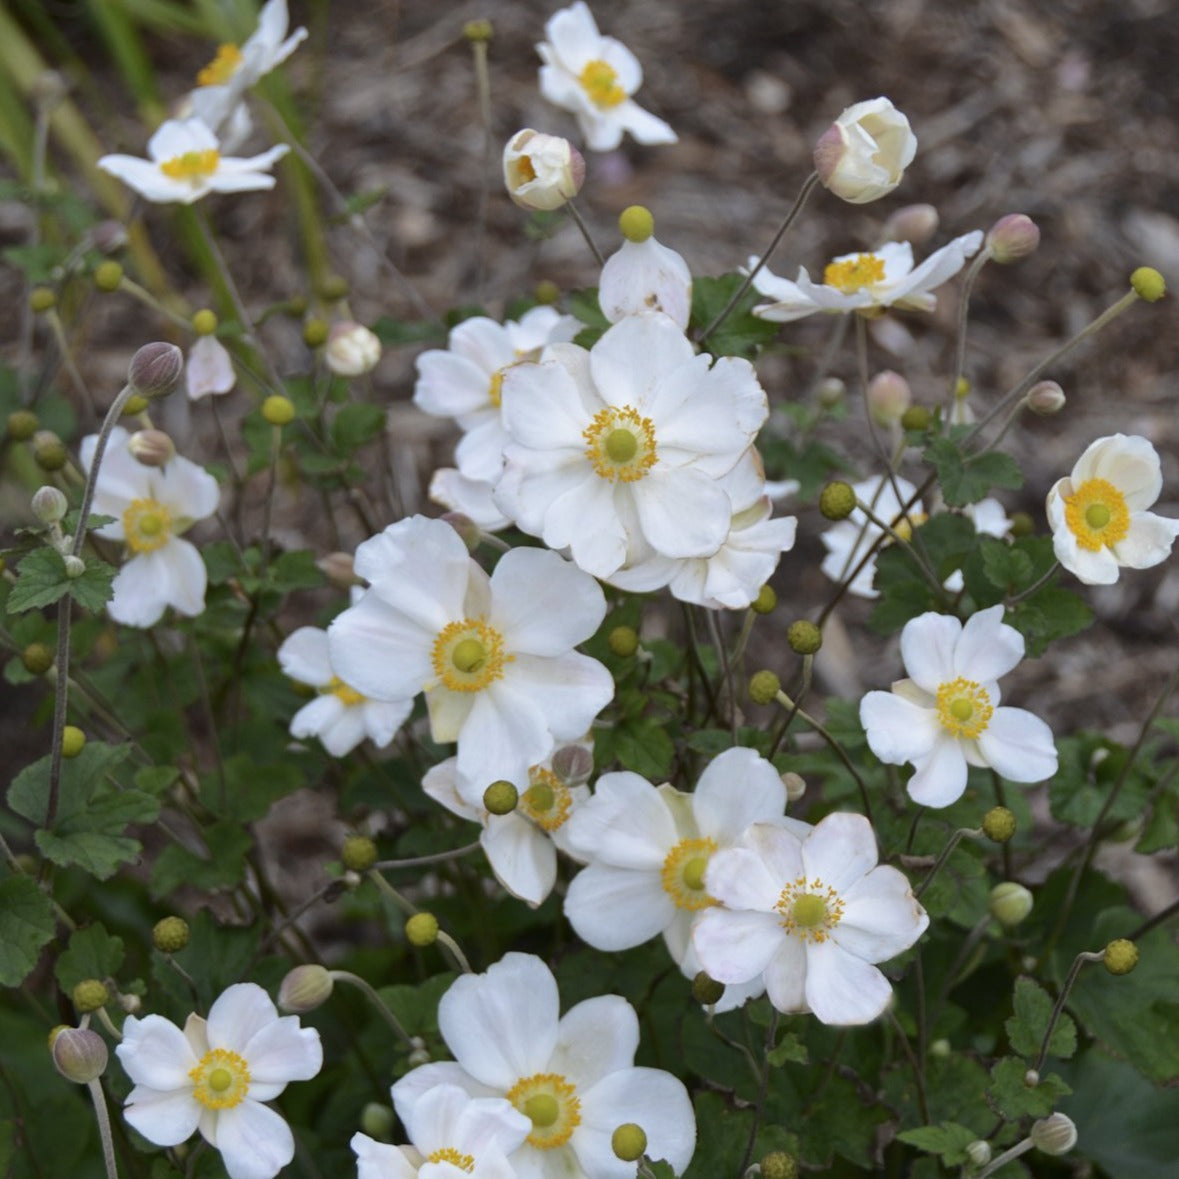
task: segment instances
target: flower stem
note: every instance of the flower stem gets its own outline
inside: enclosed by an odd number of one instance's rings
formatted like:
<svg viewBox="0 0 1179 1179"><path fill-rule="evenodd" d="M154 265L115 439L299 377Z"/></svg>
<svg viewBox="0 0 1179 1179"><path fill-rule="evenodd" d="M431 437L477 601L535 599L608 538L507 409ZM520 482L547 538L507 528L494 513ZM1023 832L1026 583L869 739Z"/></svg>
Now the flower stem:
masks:
<svg viewBox="0 0 1179 1179"><path fill-rule="evenodd" d="M605 260L591 235L587 225L582 218L572 199L568 199L564 207L577 226L590 250L593 254L599 268L605 266Z"/></svg>
<svg viewBox="0 0 1179 1179"><path fill-rule="evenodd" d="M347 983L355 987L363 993L383 1020L392 1028L396 1035L412 1048L414 1046L413 1039L376 991L365 979L351 972L342 970L332 970L328 972L333 981Z"/></svg>
<svg viewBox="0 0 1179 1179"><path fill-rule="evenodd" d="M964 836L980 836L983 832L978 828L959 828L953 832L942 851L919 886L914 891L915 898L919 900L948 859L953 851Z"/></svg>
<svg viewBox="0 0 1179 1179"><path fill-rule="evenodd" d="M373 865L374 869L388 870L412 867L449 861L463 857L479 849L481 844L476 841L459 848L443 852L400 860L379 861Z"/></svg>
<svg viewBox="0 0 1179 1179"><path fill-rule="evenodd" d="M1034 1144L1031 1138L1027 1137L994 1158L984 1168L975 1175L973 1179L986 1179L1002 1167L1020 1157L1032 1148Z"/></svg>
<svg viewBox="0 0 1179 1179"><path fill-rule="evenodd" d="M970 297L974 283L983 266L990 260L989 251L984 247L971 262L964 277L959 301L954 365L950 377L947 404L945 413L946 421L950 418L957 395L957 389L965 368L965 357L969 304Z"/></svg>
<svg viewBox="0 0 1179 1179"><path fill-rule="evenodd" d="M111 1124L104 1093L99 1079L95 1078L87 1083L93 1103L101 1141L103 1158L107 1179L118 1179L118 1171L115 1156Z"/></svg>
<svg viewBox="0 0 1179 1179"><path fill-rule="evenodd" d="M1072 964L1052 1010L1033 1069L1038 1073L1042 1068L1048 1053L1052 1036L1070 992L1084 963L1102 961L1104 954L1100 952L1083 951L1077 955Z"/></svg>

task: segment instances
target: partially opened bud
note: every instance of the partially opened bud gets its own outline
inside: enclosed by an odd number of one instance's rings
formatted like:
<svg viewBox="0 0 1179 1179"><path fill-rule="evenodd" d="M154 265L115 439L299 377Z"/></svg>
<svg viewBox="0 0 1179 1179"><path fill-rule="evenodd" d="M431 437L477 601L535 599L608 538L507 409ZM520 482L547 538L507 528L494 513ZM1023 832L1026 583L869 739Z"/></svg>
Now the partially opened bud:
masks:
<svg viewBox="0 0 1179 1179"><path fill-rule="evenodd" d="M306 964L295 967L285 976L280 985L277 1004L280 1009L295 1014L305 1014L318 1008L330 998L334 985L330 972L319 964Z"/></svg>
<svg viewBox="0 0 1179 1179"><path fill-rule="evenodd" d="M1048 1117L1037 1121L1032 1125L1029 1136L1040 1151L1052 1155L1060 1155L1066 1153L1075 1146L1078 1136L1075 1124L1068 1116L1062 1113L1054 1113Z"/></svg>
<svg viewBox="0 0 1179 1179"><path fill-rule="evenodd" d="M64 518L68 509L68 501L65 495L58 488L48 485L39 488L32 498L31 507L34 515L40 523L47 525L58 523Z"/></svg>
<svg viewBox="0 0 1179 1179"><path fill-rule="evenodd" d="M935 206L928 204L920 203L905 206L893 213L888 219L880 232L881 242L907 242L915 246L922 245L933 237L939 225L939 216Z"/></svg>
<svg viewBox="0 0 1179 1179"><path fill-rule="evenodd" d="M375 368L381 357L381 344L379 338L368 328L351 321L336 323L330 330L324 355L328 368L338 376L355 377L363 375Z"/></svg>
<svg viewBox="0 0 1179 1179"><path fill-rule="evenodd" d="M881 97L855 104L844 111L818 141L814 150L814 163L821 183L836 196L855 204L868 203L888 194L900 183L904 170L915 156L917 142L907 119L887 98Z"/></svg>
<svg viewBox="0 0 1179 1179"><path fill-rule="evenodd" d="M552 770L567 785L581 785L588 780L593 770L593 753L584 745L571 744L558 747L552 758Z"/></svg>
<svg viewBox="0 0 1179 1179"><path fill-rule="evenodd" d="M891 426L898 423L911 402L911 390L908 382L904 377L892 370L884 370L872 378L867 389L868 408L874 420L883 426Z"/></svg>
<svg viewBox="0 0 1179 1179"><path fill-rule="evenodd" d="M993 260L1001 264L1011 263L1029 255L1037 249L1040 238L1040 230L1030 218L1022 214L1008 214L995 223L986 235L985 247Z"/></svg>
<svg viewBox="0 0 1179 1179"><path fill-rule="evenodd" d="M128 440L128 449L132 456L142 465L154 468L162 468L176 455L175 447L169 435L162 431L154 428L135 432Z"/></svg>
<svg viewBox="0 0 1179 1179"><path fill-rule="evenodd" d="M503 155L503 174L508 194L517 205L530 211L558 209L579 192L585 177L585 165L583 157L566 139L523 128L506 143Z"/></svg>
<svg viewBox="0 0 1179 1179"><path fill-rule="evenodd" d="M134 355L128 368L128 382L138 394L149 399L166 396L176 387L183 371L184 359L181 350L174 345L163 342L154 342L141 347Z"/></svg>
<svg viewBox="0 0 1179 1179"><path fill-rule="evenodd" d="M1060 385L1056 381L1046 380L1035 384L1026 396L1026 404L1029 409L1041 416L1049 416L1058 412L1066 405L1066 397Z"/></svg>
<svg viewBox="0 0 1179 1179"><path fill-rule="evenodd" d="M88 1083L102 1075L108 1062L108 1050L105 1042L99 1034L87 1028L62 1027L51 1039L51 1052L54 1065L59 1073L68 1080L81 1084Z"/></svg>
<svg viewBox="0 0 1179 1179"><path fill-rule="evenodd" d="M1003 882L993 888L990 895L989 908L991 915L1004 926L1013 927L1023 921L1031 912L1033 905L1032 893L1023 886L1015 882Z"/></svg>

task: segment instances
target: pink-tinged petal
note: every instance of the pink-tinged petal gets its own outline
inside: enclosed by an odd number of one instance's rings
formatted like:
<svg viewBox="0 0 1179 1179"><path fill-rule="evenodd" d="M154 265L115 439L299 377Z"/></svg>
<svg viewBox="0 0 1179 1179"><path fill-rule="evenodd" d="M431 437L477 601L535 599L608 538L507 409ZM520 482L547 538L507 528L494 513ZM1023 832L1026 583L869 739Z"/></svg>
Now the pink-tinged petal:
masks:
<svg viewBox="0 0 1179 1179"><path fill-rule="evenodd" d="M330 683L334 674L330 660L327 631L320 628L307 626L298 629L290 634L279 647L277 654L280 667L285 675L305 685L320 687Z"/></svg>
<svg viewBox="0 0 1179 1179"><path fill-rule="evenodd" d="M189 400L196 400L209 395L220 395L232 390L236 382L236 374L230 354L215 336L201 336L190 348L186 361L185 373L186 391Z"/></svg>
<svg viewBox="0 0 1179 1179"><path fill-rule="evenodd" d="M806 1000L814 1015L824 1023L840 1026L862 1025L870 1022L883 1013L892 997L892 985L879 969L848 952L831 939L824 942L807 946Z"/></svg>
<svg viewBox="0 0 1179 1179"><path fill-rule="evenodd" d="M630 486L643 536L658 553L673 558L709 557L722 546L729 533L732 517L731 502L715 479L693 467L665 472L653 472L646 478Z"/></svg>
<svg viewBox="0 0 1179 1179"><path fill-rule="evenodd" d="M915 763L916 771L906 785L910 798L922 805L932 807L946 807L963 795L967 780L967 763L962 744L955 739L946 735L938 739L928 757Z"/></svg>
<svg viewBox="0 0 1179 1179"><path fill-rule="evenodd" d="M355 1133L350 1141L351 1148L357 1157L357 1179L417 1179L418 1169L412 1165L400 1147L378 1142L361 1133Z"/></svg>
<svg viewBox="0 0 1179 1179"><path fill-rule="evenodd" d="M342 612L332 623L328 631L331 664L339 678L366 697L384 701L410 700L436 677L430 652L439 630L427 633L416 621L405 618L370 590L356 605Z"/></svg>
<svg viewBox="0 0 1179 1179"><path fill-rule="evenodd" d="M808 959L805 942L796 937L784 934L776 946L776 952L766 966L763 975L767 996L774 1007L784 1013L807 1012L810 1008L806 995Z"/></svg>
<svg viewBox="0 0 1179 1179"><path fill-rule="evenodd" d="M647 1137L646 1153L651 1159L665 1159L677 1175L681 1174L691 1160L696 1144L696 1125L691 1101L685 1086L669 1072L639 1067L610 1073L582 1095L582 1122L574 1132L571 1143L586 1173L596 1179L633 1179L635 1163L624 1163L615 1156L611 1143L612 1135L620 1124L638 1121Z"/></svg>
<svg viewBox="0 0 1179 1179"><path fill-rule="evenodd" d="M871 751L884 763L897 765L921 760L929 756L942 730L935 711L917 704L895 692L871 691L861 699L860 718Z"/></svg>
<svg viewBox="0 0 1179 1179"><path fill-rule="evenodd" d="M564 903L564 912L578 937L594 948L609 952L632 948L660 934L674 918L676 911L672 898L663 890L658 872L617 868L601 864L591 864L580 872L570 884Z"/></svg>
<svg viewBox="0 0 1179 1179"><path fill-rule="evenodd" d="M227 988L212 1005L207 1016L207 1033L211 1047L225 1049L242 1054L254 1035L279 1020L277 1009L264 989L253 983L238 983Z"/></svg>
<svg viewBox="0 0 1179 1179"><path fill-rule="evenodd" d="M802 854L806 875L811 878L819 877L825 885L840 894L861 879L878 863L878 849L875 834L869 820L860 814L837 812L828 815L816 825L803 844Z"/></svg>
<svg viewBox="0 0 1179 1179"><path fill-rule="evenodd" d="M582 737L598 714L614 696L614 680L603 664L576 651L548 658L524 653L518 654L505 671L504 679L489 689L493 697L506 692L518 701L527 701L544 716L547 730L554 739L568 740ZM548 752L547 748L536 755L530 764L538 764Z"/></svg>
<svg viewBox="0 0 1179 1179"><path fill-rule="evenodd" d="M248 1098L237 1106L219 1111L217 1122L217 1146L230 1179L271 1179L294 1158L294 1139L289 1127L282 1117L268 1107Z"/></svg>
<svg viewBox="0 0 1179 1179"><path fill-rule="evenodd" d="M627 771L606 773L597 780L593 797L571 815L565 827L567 841L577 856L590 861L598 861L615 867L648 872L659 872L668 853L681 837L665 797L640 775Z"/></svg>
<svg viewBox="0 0 1179 1179"><path fill-rule="evenodd" d="M518 364L505 372L501 390L504 429L514 441L527 448L540 451L565 450L584 452L585 444L582 434L592 416L585 406L580 388L574 376L561 361L554 359L535 364Z"/></svg>
<svg viewBox="0 0 1179 1179"><path fill-rule="evenodd" d="M593 636L605 616L606 604L602 590L593 579L555 553L539 549L517 548L505 554L496 566L491 579L493 602L489 623L505 636L506 643L513 653L525 653L537 656L557 656Z"/></svg>
<svg viewBox="0 0 1179 1179"><path fill-rule="evenodd" d="M285 1084L292 1081L307 1080L317 1075L324 1061L318 1030L300 1027L299 1016L290 1015L281 1017L257 1031L248 1042L243 1053L249 1064L252 1085L255 1081L261 1084Z"/></svg>
<svg viewBox="0 0 1179 1179"><path fill-rule="evenodd" d="M644 415L657 386L672 372L684 365L696 366L697 362L692 345L671 319L659 313L629 317L612 326L594 346L590 353L590 369L595 386L607 404L613 406L631 406Z"/></svg>
<svg viewBox="0 0 1179 1179"><path fill-rule="evenodd" d="M125 1022L122 1041L115 1050L125 1071L134 1084L158 1090L181 1089L191 1091L192 1082L188 1072L197 1065L197 1057L181 1029L162 1017L152 1014L140 1019L131 1015Z"/></svg>
<svg viewBox="0 0 1179 1179"><path fill-rule="evenodd" d="M701 913L692 931L692 943L701 966L712 978L727 985L745 983L760 977L782 948L782 942L789 940L776 913L731 910L711 907Z"/></svg>
<svg viewBox="0 0 1179 1179"><path fill-rule="evenodd" d="M1179 527L1179 522L1147 512L1141 512L1131 517L1127 535L1111 547L1112 554L1119 565L1137 569L1152 567L1169 558Z"/></svg>
<svg viewBox="0 0 1179 1179"><path fill-rule="evenodd" d="M427 1093L442 1085L457 1085L473 1098L488 1098L501 1097L508 1087L492 1088L483 1084L468 1074L462 1066L455 1062L448 1061L426 1064L413 1069L401 1078L392 1086L391 1093L396 1112L403 1124L409 1125L413 1118L417 1102Z"/></svg>
<svg viewBox="0 0 1179 1179"><path fill-rule="evenodd" d="M875 868L842 894L844 909L840 922L830 935L841 947L862 960L873 963L886 961L912 946L929 925L929 918L914 896L908 879L897 869L883 865Z"/></svg>
<svg viewBox="0 0 1179 1179"><path fill-rule="evenodd" d="M435 633L451 620L460 618L473 564L463 540L448 523L418 515L395 523L376 536L358 546L355 556L355 572L371 584L377 596L425 630Z"/></svg>
<svg viewBox="0 0 1179 1179"><path fill-rule="evenodd" d="M1140 511L1150 507L1157 499L1162 489L1161 465L1157 451L1145 437L1116 434L1096 440L1086 450L1072 470L1072 482L1076 484L1093 479L1103 479L1113 484L1122 493L1131 512Z"/></svg>
<svg viewBox="0 0 1179 1179"><path fill-rule="evenodd" d="M723 752L711 761L698 781L692 796L692 806L701 834L716 839L721 846L733 843L753 822L777 820L786 809L786 792L779 773L772 764L751 749L737 747Z"/></svg>
<svg viewBox="0 0 1179 1179"><path fill-rule="evenodd" d="M1058 770L1058 757L1051 729L1044 721L1027 711L1018 708L1002 707L995 710L986 728L978 737L978 747L986 763L1003 777L1016 782L1040 782L1052 777Z"/></svg>
<svg viewBox="0 0 1179 1179"><path fill-rule="evenodd" d="M962 623L953 616L929 612L911 620L904 627L901 638L901 653L905 668L910 678L924 690L935 694L941 684L955 678L954 661L955 649L962 632Z"/></svg>
<svg viewBox="0 0 1179 1179"><path fill-rule="evenodd" d="M501 1091L511 1088L517 1080L546 1070L558 1041L559 999L556 982L547 966L535 955L509 952L482 975L462 975L440 1000L438 1015L440 1033L461 1066L478 1081Z"/></svg>
<svg viewBox="0 0 1179 1179"><path fill-rule="evenodd" d="M603 995L588 999L573 1006L559 1021L557 1044L549 1066L550 1070L569 1078L579 1092L584 1092L609 1075L632 1067L639 1043L640 1034L637 1016L631 1004L618 995Z"/></svg>
<svg viewBox="0 0 1179 1179"><path fill-rule="evenodd" d="M1004 607L1000 604L975 613L966 621L954 653L954 674L978 682L996 680L1014 668L1024 656L1025 644L1023 635L1013 627L1003 623Z"/></svg>
<svg viewBox="0 0 1179 1179"><path fill-rule="evenodd" d="M138 1086L131 1091L123 1115L130 1125L151 1142L160 1146L174 1146L187 1140L197 1129L203 1107L193 1099L191 1081L187 1088L161 1091L145 1086Z"/></svg>
<svg viewBox="0 0 1179 1179"><path fill-rule="evenodd" d="M495 877L510 894L535 908L545 900L552 890L556 876L556 852L553 844L546 834L520 815L511 814L503 816L490 816L479 839Z"/></svg>

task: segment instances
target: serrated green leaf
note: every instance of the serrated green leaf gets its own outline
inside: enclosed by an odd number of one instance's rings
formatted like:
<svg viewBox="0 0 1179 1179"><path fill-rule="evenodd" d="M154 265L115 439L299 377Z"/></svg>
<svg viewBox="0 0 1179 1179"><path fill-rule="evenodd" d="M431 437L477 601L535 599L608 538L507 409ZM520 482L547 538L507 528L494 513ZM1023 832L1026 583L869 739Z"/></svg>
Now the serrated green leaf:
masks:
<svg viewBox="0 0 1179 1179"><path fill-rule="evenodd" d="M1058 1074L1043 1075L1035 1085L1027 1085L1028 1063L1017 1057L1003 1057L992 1068L989 1092L992 1100L1004 1117L1014 1119L1025 1116L1046 1117L1054 1110L1060 1098L1072 1091Z"/></svg>
<svg viewBox="0 0 1179 1179"><path fill-rule="evenodd" d="M927 1126L901 1132L897 1136L899 1140L928 1153L939 1155L943 1164L948 1167L958 1166L968 1162L966 1148L980 1137L976 1132L955 1122L943 1122L936 1126Z"/></svg>
<svg viewBox="0 0 1179 1179"><path fill-rule="evenodd" d="M115 976L122 965L124 957L124 945L122 939L109 934L100 922L74 931L71 935L68 948L58 957L54 973L60 986L65 993L70 993L76 984L87 979L102 979Z"/></svg>
<svg viewBox="0 0 1179 1179"><path fill-rule="evenodd" d="M712 356L734 356L752 359L767 343L776 338L780 324L752 315L752 308L763 299L751 285L719 326L701 344ZM693 331L703 331L711 325L746 280L741 274L727 274L716 277L700 277L693 280L690 326Z"/></svg>
<svg viewBox="0 0 1179 1179"><path fill-rule="evenodd" d="M1150 817L1134 850L1141 854L1149 854L1179 846L1179 802L1173 796L1165 795L1155 801Z"/></svg>
<svg viewBox="0 0 1179 1179"><path fill-rule="evenodd" d="M418 321L402 322L383 316L370 326L385 347L394 347L424 343L429 343L444 347L446 340L446 331L437 321Z"/></svg>
<svg viewBox="0 0 1179 1179"><path fill-rule="evenodd" d="M1000 451L986 451L975 455L965 456L958 443L949 438L940 438L929 444L924 453L925 460L935 467L945 503L951 507L961 507L981 500L994 487L1014 489L1022 486L1023 477L1018 465L1012 457Z"/></svg>
<svg viewBox="0 0 1179 1179"><path fill-rule="evenodd" d="M70 580L66 575L64 561L60 553L50 547L42 547L31 551L17 566L17 580L8 597L6 609L10 613L17 613L55 603L70 591Z"/></svg>
<svg viewBox="0 0 1179 1179"><path fill-rule="evenodd" d="M93 613L100 611L113 595L112 584L116 574L115 568L109 564L91 556L86 558L86 566L84 572L79 576L70 580L68 591L70 595L79 606Z"/></svg>
<svg viewBox="0 0 1179 1179"><path fill-rule="evenodd" d="M675 753L673 741L665 728L651 720L634 724L621 725L616 728L599 730L595 737L596 755L600 744L602 756L609 761L616 760L622 767L657 783L666 780Z"/></svg>
<svg viewBox="0 0 1179 1179"><path fill-rule="evenodd" d="M208 891L217 891L232 887L241 881L244 875L247 855L253 843L251 833L238 821L226 820L212 825L204 832L210 851L207 857L200 856L177 844L171 844L161 852L153 868L150 883L150 893L157 899L167 896L182 884Z"/></svg>
<svg viewBox="0 0 1179 1179"><path fill-rule="evenodd" d="M133 781L136 788L150 794L161 794L170 787L179 779L180 771L176 767L168 765L156 765L141 768L134 776Z"/></svg>
<svg viewBox="0 0 1179 1179"><path fill-rule="evenodd" d="M269 569L270 583L273 588L285 594L295 590L317 588L325 583L325 576L316 563L315 554L309 550L298 550L283 553L274 560Z"/></svg>
<svg viewBox="0 0 1179 1179"><path fill-rule="evenodd" d="M339 453L350 454L355 450L378 436L384 428L386 417L385 411L382 407L366 403L354 403L343 406L332 421L330 435L333 448Z"/></svg>
<svg viewBox="0 0 1179 1179"><path fill-rule="evenodd" d="M154 822L159 813L159 801L151 796L135 790L124 790L91 798L84 811L59 817L51 830L39 829L34 836L37 846L47 858L60 866L79 866L101 881L110 878L121 864L136 858L143 848L139 841L123 834L128 825Z"/></svg>
<svg viewBox="0 0 1179 1179"><path fill-rule="evenodd" d="M1013 547L994 537L984 537L979 539L984 573L992 584L1008 593L1013 593L1029 582L1033 568L1032 559L1027 553Z"/></svg>
<svg viewBox="0 0 1179 1179"><path fill-rule="evenodd" d="M85 811L95 790L103 777L117 767L130 753L130 744L114 746L100 742L87 742L79 756L62 762L55 826ZM47 811L50 779L51 757L47 755L21 771L13 781L8 792L8 802L13 811L40 827L45 824Z"/></svg>
<svg viewBox="0 0 1179 1179"><path fill-rule="evenodd" d="M1031 978L1021 977L1016 980L1013 1001L1013 1015L1006 1021L1005 1026L1012 1049L1030 1060L1034 1060L1038 1055L1054 1004L1048 993ZM1048 1049L1049 1054L1060 1059L1068 1059L1075 1053L1077 1045L1076 1026L1067 1014L1062 1013L1053 1032Z"/></svg>
<svg viewBox="0 0 1179 1179"><path fill-rule="evenodd" d="M797 1034L788 1031L783 1033L775 1047L767 1054L767 1062L774 1067L779 1067L787 1063L807 1064L809 1060L809 1053L806 1044L801 1041Z"/></svg>
<svg viewBox="0 0 1179 1179"><path fill-rule="evenodd" d="M1093 611L1082 598L1070 591L1059 587L1047 586L1014 606L1007 616L1007 621L1024 635L1026 642L1026 653L1028 657L1039 656L1053 640L1072 636L1087 628L1094 621Z"/></svg>
<svg viewBox="0 0 1179 1179"><path fill-rule="evenodd" d="M55 935L55 917L52 903L30 876L16 875L0 880L0 986L18 986L35 967L41 950Z"/></svg>

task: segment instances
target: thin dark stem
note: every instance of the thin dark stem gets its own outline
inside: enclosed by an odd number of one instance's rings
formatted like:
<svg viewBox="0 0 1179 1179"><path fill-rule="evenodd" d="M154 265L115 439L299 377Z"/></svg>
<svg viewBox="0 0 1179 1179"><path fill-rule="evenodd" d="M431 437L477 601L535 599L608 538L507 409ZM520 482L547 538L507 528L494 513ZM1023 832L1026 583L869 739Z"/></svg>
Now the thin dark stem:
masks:
<svg viewBox="0 0 1179 1179"><path fill-rule="evenodd" d="M573 201L569 199L564 207L580 231L582 236L592 253L599 267L604 267L605 259L596 244L586 224L582 218Z"/></svg>

